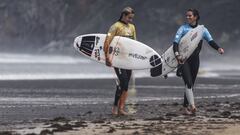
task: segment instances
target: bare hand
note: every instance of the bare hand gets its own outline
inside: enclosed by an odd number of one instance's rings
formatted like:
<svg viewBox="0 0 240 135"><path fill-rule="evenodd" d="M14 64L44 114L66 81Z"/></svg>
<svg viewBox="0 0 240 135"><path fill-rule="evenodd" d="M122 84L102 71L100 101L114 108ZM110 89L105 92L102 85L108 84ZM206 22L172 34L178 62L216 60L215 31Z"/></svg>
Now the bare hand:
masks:
<svg viewBox="0 0 240 135"><path fill-rule="evenodd" d="M109 59L110 58L106 57L106 63L105 64L110 67L112 66L112 64Z"/></svg>
<svg viewBox="0 0 240 135"><path fill-rule="evenodd" d="M184 64L184 61L181 55L177 55L179 56L176 56L176 58L178 62L178 64Z"/></svg>
<svg viewBox="0 0 240 135"><path fill-rule="evenodd" d="M221 55L222 54L224 53L224 49L223 48L219 48L218 51Z"/></svg>

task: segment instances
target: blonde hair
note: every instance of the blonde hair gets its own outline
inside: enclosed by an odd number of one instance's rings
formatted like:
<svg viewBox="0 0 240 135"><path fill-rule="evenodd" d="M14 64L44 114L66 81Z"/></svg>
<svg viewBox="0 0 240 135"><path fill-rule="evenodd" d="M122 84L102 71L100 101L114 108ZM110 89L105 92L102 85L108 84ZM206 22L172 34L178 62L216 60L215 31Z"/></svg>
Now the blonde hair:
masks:
<svg viewBox="0 0 240 135"><path fill-rule="evenodd" d="M121 15L119 19L120 21L122 19L123 15L134 14L135 13L133 9L130 7L126 7L122 10Z"/></svg>

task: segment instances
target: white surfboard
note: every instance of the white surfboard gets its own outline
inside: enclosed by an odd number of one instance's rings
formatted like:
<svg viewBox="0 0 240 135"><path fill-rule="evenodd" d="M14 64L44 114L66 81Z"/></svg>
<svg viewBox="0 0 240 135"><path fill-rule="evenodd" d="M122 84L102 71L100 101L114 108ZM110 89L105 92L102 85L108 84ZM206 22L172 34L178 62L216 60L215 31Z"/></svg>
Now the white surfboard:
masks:
<svg viewBox="0 0 240 135"><path fill-rule="evenodd" d="M204 26L202 25L200 25L193 29L192 29L185 35L182 38L179 44L179 51L180 55L182 55L184 60L187 60L191 55L197 47L199 43L202 39L204 30ZM151 70L151 76L155 77L156 76L163 76L167 74L177 68L178 64L173 51L173 45L171 45L171 47L166 50L161 56L162 60L161 65L159 65Z"/></svg>
<svg viewBox="0 0 240 135"><path fill-rule="evenodd" d="M160 64L162 60L159 54L151 48L148 46L142 43L125 37L115 36L111 43L109 47L110 59L111 63L112 61L112 66L115 67L126 69L149 69L155 67ZM82 35L75 38L74 42L74 46L76 50L85 56L93 60L100 62L100 63L105 64L104 46L104 42L106 37L106 34L85 34L87 35Z"/></svg>

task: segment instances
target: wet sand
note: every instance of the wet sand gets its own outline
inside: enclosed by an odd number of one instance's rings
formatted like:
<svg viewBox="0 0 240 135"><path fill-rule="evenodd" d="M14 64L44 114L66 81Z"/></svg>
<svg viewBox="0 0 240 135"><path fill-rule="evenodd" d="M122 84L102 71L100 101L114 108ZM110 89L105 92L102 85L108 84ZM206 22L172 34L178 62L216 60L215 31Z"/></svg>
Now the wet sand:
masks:
<svg viewBox="0 0 240 135"><path fill-rule="evenodd" d="M196 115L187 116L182 114L182 97L184 89L181 79L173 77L165 80L161 78L142 78L136 80L136 88L137 92L129 91L130 95L126 109L130 111L130 116L112 116L110 112L114 93L114 81L110 79L69 80L46 80L24 81L0 81L1 102L0 107L1 119L0 134L55 134L59 135L100 134L156 134L179 135L179 134L190 135L194 134L198 135L237 134L240 130L240 77L229 78L198 78L195 93L196 103L198 110Z"/></svg>

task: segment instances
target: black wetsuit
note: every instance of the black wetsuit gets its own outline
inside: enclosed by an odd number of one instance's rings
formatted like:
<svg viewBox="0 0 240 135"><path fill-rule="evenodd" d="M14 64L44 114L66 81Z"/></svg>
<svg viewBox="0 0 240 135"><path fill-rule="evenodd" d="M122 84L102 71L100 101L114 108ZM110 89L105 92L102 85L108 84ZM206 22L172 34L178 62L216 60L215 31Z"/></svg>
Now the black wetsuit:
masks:
<svg viewBox="0 0 240 135"><path fill-rule="evenodd" d="M119 99L123 91L126 90L126 91L128 90L128 86L130 78L131 78L132 70L122 69L118 68L114 68L114 69L119 81L119 83L117 86L114 102L114 105L117 106L118 104Z"/></svg>
<svg viewBox="0 0 240 135"><path fill-rule="evenodd" d="M202 40L201 40L198 46L191 56L188 59L182 66L181 64L177 70L177 74L178 76L182 76L183 82L184 80L184 84L189 88L193 88L198 72L200 63L199 58L199 54L202 47ZM188 102L187 98L186 97L186 93L184 93L184 101L183 105L186 107L187 107L189 103Z"/></svg>

